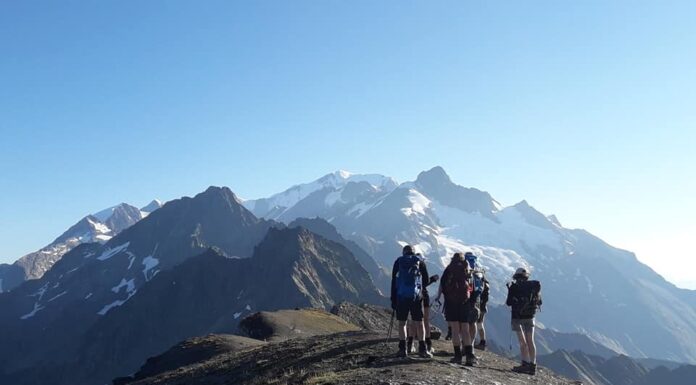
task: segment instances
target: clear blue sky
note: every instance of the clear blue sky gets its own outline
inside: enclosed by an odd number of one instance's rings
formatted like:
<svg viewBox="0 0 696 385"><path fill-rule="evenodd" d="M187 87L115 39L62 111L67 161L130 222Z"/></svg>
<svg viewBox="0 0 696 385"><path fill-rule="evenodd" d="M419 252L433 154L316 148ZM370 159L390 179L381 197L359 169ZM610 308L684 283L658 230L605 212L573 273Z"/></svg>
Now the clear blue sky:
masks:
<svg viewBox="0 0 696 385"><path fill-rule="evenodd" d="M545 213L554 213L568 226L586 228L614 244L639 252L639 257L673 280L696 288L696 255L690 240L696 232L696 171L696 1L335 1L0 1L0 261L9 262L46 244L84 215L122 201L143 205L156 196L164 200L197 193L209 185L227 185L244 198L262 197L338 169L384 173L403 181L434 165L442 165L459 184L485 189L506 205L525 199Z"/></svg>

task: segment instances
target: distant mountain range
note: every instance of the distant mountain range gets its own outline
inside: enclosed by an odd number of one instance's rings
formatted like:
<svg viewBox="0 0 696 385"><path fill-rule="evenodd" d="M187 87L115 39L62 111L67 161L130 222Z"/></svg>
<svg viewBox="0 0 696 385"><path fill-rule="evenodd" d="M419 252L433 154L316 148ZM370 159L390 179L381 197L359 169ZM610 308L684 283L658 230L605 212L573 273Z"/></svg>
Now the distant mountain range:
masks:
<svg viewBox="0 0 696 385"><path fill-rule="evenodd" d="M688 385L693 384L696 374L696 365L682 365L669 367L662 365L651 367L635 359L622 355L605 358L588 354L579 350L571 351L559 350L550 354L540 356L538 361L540 365L551 368L557 373L572 379L580 380L584 385L653 385L657 384L682 385Z"/></svg>
<svg viewBox="0 0 696 385"><path fill-rule="evenodd" d="M475 251L480 257L493 288L488 337L499 346L507 346L510 338L507 309L499 306L505 295L504 284L518 266L528 266L542 283L545 304L540 314L539 351L553 361L554 368L578 367L564 375L593 379L599 385L619 385L601 380L611 377L604 368L620 363L644 367L644 379L656 373L674 376L689 370L668 363L696 361L696 292L676 288L624 250L616 249L585 231L564 228L556 217L543 215L526 202L503 208L489 193L456 185L442 169L437 167L419 174L415 181L400 183L389 177L336 172L264 199L242 201L227 188L212 187L195 196L172 200L161 207L158 201L141 209L124 204L87 216L42 250L21 258L14 264L0 266L0 277L5 292L0 294L0 384L96 384L134 372L144 360L185 339L210 333L233 333L241 319L255 311L307 307L329 308L343 300L385 305L391 265L405 243L412 243L423 253L432 272L441 271L454 251ZM633 356L629 363L615 358L619 353Z"/></svg>
<svg viewBox="0 0 696 385"><path fill-rule="evenodd" d="M143 218L153 211L162 206L161 201L153 200L152 202L140 209L125 203L108 208L95 214L87 215L49 244L35 252L25 255L12 264L0 264L0 293L4 291L10 291L26 280L41 278L63 255L78 245L83 243L96 242L103 243Z"/></svg>
<svg viewBox="0 0 696 385"><path fill-rule="evenodd" d="M361 246L383 266L389 268L404 243L414 244L427 257L433 271L444 269L454 251L473 251L479 255L491 281L493 302L501 303L505 294L504 282L509 281L515 268L522 266L531 268L535 277L542 280L546 306L539 319L548 329L582 333L616 352L637 357L651 357L696 363L696 292L677 288L638 260L633 253L612 247L587 231L565 228L555 216L542 214L525 201L503 208L489 193L455 184L440 166L420 173L413 182L397 183L393 178L379 175L356 175L345 172L331 173L313 182L296 185L268 198L244 201L244 205L258 216L287 223L300 218L323 218L336 227L343 236Z"/></svg>
<svg viewBox="0 0 696 385"><path fill-rule="evenodd" d="M104 243L84 243L70 250L41 278L30 280L0 297L0 382L15 384L88 384L103 383L120 374L132 372L149 356L159 353L180 340L202 334L234 330L241 316L260 309L267 310L309 306L329 308L341 300L385 302L368 273L346 246L299 227L288 228L282 224L257 218L242 206L229 189L212 187L195 197L171 201Z"/></svg>

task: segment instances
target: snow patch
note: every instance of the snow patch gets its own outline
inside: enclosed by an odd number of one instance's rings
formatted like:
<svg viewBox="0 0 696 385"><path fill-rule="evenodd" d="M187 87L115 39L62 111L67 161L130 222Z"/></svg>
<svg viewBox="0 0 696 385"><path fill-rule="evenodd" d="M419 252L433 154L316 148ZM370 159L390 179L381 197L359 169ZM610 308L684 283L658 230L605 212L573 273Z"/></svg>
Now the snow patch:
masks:
<svg viewBox="0 0 696 385"><path fill-rule="evenodd" d="M119 293L121 289L121 288L126 287L126 292L130 293L134 291L135 289L135 284L134 279L127 280L123 277L119 284L111 288L111 290L115 293Z"/></svg>
<svg viewBox="0 0 696 385"><path fill-rule="evenodd" d="M411 216L417 214L426 215L425 210L430 207L431 201L421 193L414 189L409 189L409 193L407 197L411 204L411 207L402 208L401 211L407 216Z"/></svg>
<svg viewBox="0 0 696 385"><path fill-rule="evenodd" d="M129 253L129 264L127 268L127 270L130 270L136 258L136 256L131 253L130 255Z"/></svg>
<svg viewBox="0 0 696 385"><path fill-rule="evenodd" d="M129 246L130 242L126 242L126 243L120 245L114 248L109 248L102 253L97 259L102 261L107 260L126 249Z"/></svg>
<svg viewBox="0 0 696 385"><path fill-rule="evenodd" d="M129 293L127 298L123 300L117 300L109 304L104 306L97 314L102 315L102 316L109 312L111 309L122 305L130 299L136 292L136 291L131 292L133 293Z"/></svg>
<svg viewBox="0 0 696 385"><path fill-rule="evenodd" d="M50 282L46 282L42 287L38 289L38 291L33 294L29 295L31 297L38 297L38 300L36 301L41 301L41 300L48 289L48 284L49 286Z"/></svg>
<svg viewBox="0 0 696 385"><path fill-rule="evenodd" d="M48 300L48 302L50 302L68 293L66 292L68 291L64 291L59 294L55 296Z"/></svg>
<svg viewBox="0 0 696 385"><path fill-rule="evenodd" d="M234 313L234 318L237 319L242 315L242 312L238 312Z"/></svg>
<svg viewBox="0 0 696 385"><path fill-rule="evenodd" d="M112 238L112 236L101 234L99 234L94 237L95 239L96 240L101 243L105 243L106 242Z"/></svg>
<svg viewBox="0 0 696 385"><path fill-rule="evenodd" d="M338 202L341 202L341 192L339 191L334 191L332 192L328 193L325 199L325 204L330 207L331 207Z"/></svg>
<svg viewBox="0 0 696 385"><path fill-rule="evenodd" d="M144 260L143 258L142 265L144 266L143 270L143 274L147 282L151 279L156 275L159 270L154 271L151 275L150 271L159 265L159 259L155 258L151 256L147 256Z"/></svg>
<svg viewBox="0 0 696 385"><path fill-rule="evenodd" d="M90 292L90 293L86 295L84 299L86 300L90 298L91 296L92 298L93 293Z"/></svg>
<svg viewBox="0 0 696 385"><path fill-rule="evenodd" d="M25 320L33 317L36 313L45 308L42 306L40 306L38 302L35 302L34 307L32 311L20 317L21 320Z"/></svg>

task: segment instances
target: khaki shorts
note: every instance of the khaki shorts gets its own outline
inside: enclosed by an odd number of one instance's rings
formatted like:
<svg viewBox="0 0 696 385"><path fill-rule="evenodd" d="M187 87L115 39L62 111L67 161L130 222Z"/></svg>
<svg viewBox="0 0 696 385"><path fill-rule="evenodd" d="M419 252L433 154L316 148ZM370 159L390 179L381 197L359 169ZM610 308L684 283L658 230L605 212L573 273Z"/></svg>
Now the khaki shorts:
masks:
<svg viewBox="0 0 696 385"><path fill-rule="evenodd" d="M512 319L511 321L511 325L512 331L518 331L522 330L524 332L530 332L534 330L535 326L535 320L536 319L533 318L529 319Z"/></svg>

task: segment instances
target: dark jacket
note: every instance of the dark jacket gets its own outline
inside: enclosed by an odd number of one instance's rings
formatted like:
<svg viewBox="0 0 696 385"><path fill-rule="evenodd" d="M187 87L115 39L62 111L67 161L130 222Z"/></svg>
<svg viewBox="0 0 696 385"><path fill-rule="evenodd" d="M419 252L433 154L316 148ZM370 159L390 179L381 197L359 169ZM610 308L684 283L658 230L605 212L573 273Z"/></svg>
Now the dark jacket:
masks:
<svg viewBox="0 0 696 385"><path fill-rule="evenodd" d="M390 296L392 304L395 304L397 296L396 293L397 290L396 277L399 270L399 262L403 256L396 259L393 266L391 282L391 296ZM424 291L427 293L424 288L429 284L429 275L425 263L422 258L419 257L420 262L419 267L423 287L421 293L421 299Z"/></svg>
<svg viewBox="0 0 696 385"><path fill-rule="evenodd" d="M533 291L534 286L539 285L538 281L519 280L508 287L508 293L506 301L506 305L511 307L511 313L512 319L530 319L534 318L534 315L528 315L524 316L519 313L526 302L526 299L530 297ZM541 294L538 295L537 305L542 306Z"/></svg>

